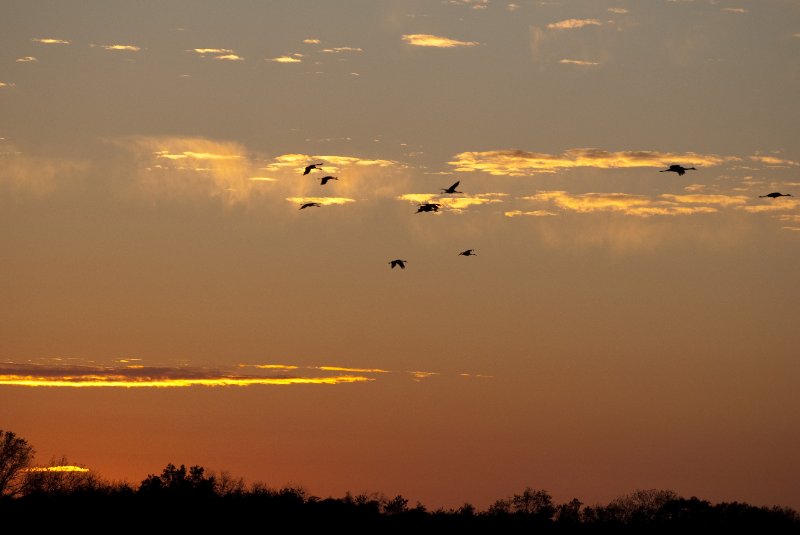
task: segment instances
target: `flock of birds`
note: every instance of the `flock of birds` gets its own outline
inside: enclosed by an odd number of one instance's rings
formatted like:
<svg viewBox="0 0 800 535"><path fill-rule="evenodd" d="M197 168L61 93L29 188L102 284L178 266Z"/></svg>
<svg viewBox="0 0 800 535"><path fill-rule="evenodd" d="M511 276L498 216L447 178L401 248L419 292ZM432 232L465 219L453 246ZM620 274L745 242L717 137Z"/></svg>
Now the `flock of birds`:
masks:
<svg viewBox="0 0 800 535"><path fill-rule="evenodd" d="M414 213L429 212L438 212L441 206L439 203L424 202L419 204L417 211ZM677 164L671 164L668 169L661 170L658 172L674 172L680 176L684 175L687 171L697 169L694 167L687 167ZM461 181L457 181L447 188L441 188L442 194L449 194L464 193L456 189L459 185ZM399 267L405 270L405 264L409 261L401 259L395 259L388 262L391 268ZM315 170L320 170L324 163L319 163L309 165L304 168L303 175L307 175ZM775 198L793 195L777 192L772 192L765 195L760 195L759 198ZM319 207L322 205L318 202L307 202L302 204L299 208L301 210L311 207ZM331 180L338 180L338 177L330 176L324 176L320 178L320 184L324 186ZM475 249L467 249L457 254L460 256L476 256Z"/></svg>

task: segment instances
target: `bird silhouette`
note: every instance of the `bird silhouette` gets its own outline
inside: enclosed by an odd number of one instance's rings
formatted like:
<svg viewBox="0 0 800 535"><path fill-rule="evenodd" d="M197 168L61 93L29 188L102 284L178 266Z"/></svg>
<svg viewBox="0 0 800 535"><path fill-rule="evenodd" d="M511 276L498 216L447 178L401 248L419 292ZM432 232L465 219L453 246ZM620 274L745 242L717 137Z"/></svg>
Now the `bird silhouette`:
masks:
<svg viewBox="0 0 800 535"><path fill-rule="evenodd" d="M447 194L458 193L464 193L460 191L457 191L456 189L461 181L458 181L453 184L447 188L442 188L442 192Z"/></svg>
<svg viewBox="0 0 800 535"><path fill-rule="evenodd" d="M396 260L392 260L388 263L390 264L392 269L394 269L398 265L401 269L405 269L405 264L408 260L394 259Z"/></svg>
<svg viewBox="0 0 800 535"><path fill-rule="evenodd" d="M320 207L321 205L320 203L316 202L308 202L303 204L302 204L299 209L301 210L310 207Z"/></svg>
<svg viewBox="0 0 800 535"><path fill-rule="evenodd" d="M438 212L441 205L436 203L421 203L418 208L416 213L425 212Z"/></svg>
<svg viewBox="0 0 800 535"><path fill-rule="evenodd" d="M474 251L474 249L467 249L467 250L460 252L459 255L468 256L475 256L476 254Z"/></svg>
<svg viewBox="0 0 800 535"><path fill-rule="evenodd" d="M776 198L784 196L793 196L790 194L783 194L779 192L771 192L771 193L764 195L760 195L759 198L766 198L764 197L772 198Z"/></svg>
<svg viewBox="0 0 800 535"><path fill-rule="evenodd" d="M321 185L325 185L328 181L333 180L338 180L338 177L330 176L325 176L320 179L321 183Z"/></svg>
<svg viewBox="0 0 800 535"><path fill-rule="evenodd" d="M687 170L697 170L693 167L684 167L680 165L676 164L671 164L668 169L662 170L659 172L676 172L679 176L684 175Z"/></svg>
<svg viewBox="0 0 800 535"><path fill-rule="evenodd" d="M306 175L310 173L310 171L317 169L323 165L323 163L318 163L320 164L312 164L305 167L304 170L303 175Z"/></svg>

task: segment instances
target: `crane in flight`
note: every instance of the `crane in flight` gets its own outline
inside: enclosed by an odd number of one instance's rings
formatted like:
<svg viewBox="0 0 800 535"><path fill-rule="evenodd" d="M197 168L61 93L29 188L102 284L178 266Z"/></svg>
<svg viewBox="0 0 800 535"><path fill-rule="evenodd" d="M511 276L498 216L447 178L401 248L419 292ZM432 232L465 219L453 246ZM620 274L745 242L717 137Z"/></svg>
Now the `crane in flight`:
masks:
<svg viewBox="0 0 800 535"><path fill-rule="evenodd" d="M319 168L324 164L322 163L318 163L320 164L311 164L305 167L304 170L303 175L307 175L308 174L313 170L315 170Z"/></svg>
<svg viewBox="0 0 800 535"><path fill-rule="evenodd" d="M338 177L330 176L325 176L320 179L321 185L325 185L328 181L333 180L338 180Z"/></svg>
<svg viewBox="0 0 800 535"><path fill-rule="evenodd" d="M680 165L676 164L671 164L668 169L662 170L659 172L675 172L680 176L684 175L687 170L696 170L696 167L684 167Z"/></svg>
<svg viewBox="0 0 800 535"><path fill-rule="evenodd" d="M394 269L398 265L401 269L405 269L405 264L408 260L394 259L396 260L392 260L388 263L390 264L392 269Z"/></svg>
<svg viewBox="0 0 800 535"><path fill-rule="evenodd" d="M437 203L428 203L426 202L419 205L416 213L425 212L438 212L441 205Z"/></svg>
<svg viewBox="0 0 800 535"><path fill-rule="evenodd" d="M302 204L299 209L301 210L306 208L313 207L319 207L322 205L318 202L308 202L303 204Z"/></svg>
<svg viewBox="0 0 800 535"><path fill-rule="evenodd" d="M793 196L790 194L783 194L779 192L771 192L771 193L764 195L760 195L759 198L776 198L784 196Z"/></svg>
<svg viewBox="0 0 800 535"><path fill-rule="evenodd" d="M476 256L476 254L474 251L474 249L468 249L459 253L460 256Z"/></svg>
<svg viewBox="0 0 800 535"><path fill-rule="evenodd" d="M458 181L453 184L447 188L442 188L441 191L446 194L460 193L464 193L460 191L457 191L456 189L461 181Z"/></svg>

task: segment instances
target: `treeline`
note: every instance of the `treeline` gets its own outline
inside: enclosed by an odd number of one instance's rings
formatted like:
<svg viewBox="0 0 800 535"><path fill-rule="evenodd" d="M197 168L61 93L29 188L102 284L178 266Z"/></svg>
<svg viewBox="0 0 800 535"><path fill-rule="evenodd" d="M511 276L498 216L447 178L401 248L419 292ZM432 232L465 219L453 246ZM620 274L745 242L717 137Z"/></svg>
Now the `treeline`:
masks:
<svg viewBox="0 0 800 535"><path fill-rule="evenodd" d="M529 488L495 502L484 511L466 503L459 508L430 510L420 503L412 505L403 496L387 497L378 493L348 494L340 498L319 498L298 487L271 488L261 483L248 484L226 473L211 474L202 467L168 464L159 475L149 475L137 485L106 481L91 471L63 470L67 459L50 462L51 467L33 468L26 466L33 451L25 441L0 430L0 532L11 526L24 526L29 530L74 527L86 532L164 531L214 528L228 533L246 529L260 533L317 530L381 533L406 533L412 530L462 530L495 533L674 533L711 532L800 533L800 514L786 507L759 507L740 502L711 503L696 497L684 498L669 490L638 490L604 504L585 505L577 499L557 504L546 490Z"/></svg>
<svg viewBox="0 0 800 535"><path fill-rule="evenodd" d="M137 529L157 526L162 528L221 527L232 530L259 528L259 532L277 530L279 526L291 526L293 531L340 527L344 529L382 533L416 529L435 530L465 529L499 533L599 533L614 532L683 533L702 530L752 530L759 533L799 533L800 517L794 510L782 507L758 507L739 502L713 503L695 497L685 498L667 490L638 490L604 505L587 506L575 499L565 503L556 503L547 491L527 488L520 494L498 500L483 512L468 503L458 508L430 510L420 503L412 505L400 495L391 498L378 494L348 494L340 498L318 498L297 487L274 489L258 483L248 486L243 481L224 474L209 474L203 467L168 464L160 475L150 475L137 486L104 481L91 472L38 471L25 473L16 496L0 498L0 518L4 522L15 520L35 521L37 525L80 525Z"/></svg>

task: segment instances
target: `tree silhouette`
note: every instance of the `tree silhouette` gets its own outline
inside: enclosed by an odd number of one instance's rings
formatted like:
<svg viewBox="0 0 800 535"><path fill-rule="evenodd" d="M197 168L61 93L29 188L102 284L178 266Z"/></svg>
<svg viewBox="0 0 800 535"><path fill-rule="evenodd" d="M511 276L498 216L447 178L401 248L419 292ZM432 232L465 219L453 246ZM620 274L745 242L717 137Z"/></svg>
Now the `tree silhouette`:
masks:
<svg viewBox="0 0 800 535"><path fill-rule="evenodd" d="M18 437L15 433L6 431L0 430L0 496L14 496L19 492L23 471L29 467L33 458L34 450L25 439Z"/></svg>

